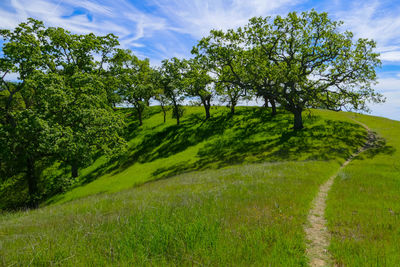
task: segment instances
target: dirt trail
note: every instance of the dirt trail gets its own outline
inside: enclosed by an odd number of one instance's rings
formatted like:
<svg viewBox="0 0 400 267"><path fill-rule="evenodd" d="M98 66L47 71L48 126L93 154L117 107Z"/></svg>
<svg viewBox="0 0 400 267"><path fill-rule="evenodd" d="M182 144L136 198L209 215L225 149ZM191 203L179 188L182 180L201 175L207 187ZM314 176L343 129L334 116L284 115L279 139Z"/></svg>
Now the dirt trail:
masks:
<svg viewBox="0 0 400 267"><path fill-rule="evenodd" d="M367 141L364 146L343 163L337 172L326 181L319 189L319 191L316 197L313 201L312 207L308 216L308 224L305 229L307 241L307 254L310 261L310 266L314 267L325 266L329 265L330 261L330 256L327 250L329 245L330 237L329 233L326 227L325 212L327 195L336 177L340 171L358 155L367 149L372 147L376 140L376 136L368 127L368 126L352 118L357 123L365 128L368 132Z"/></svg>

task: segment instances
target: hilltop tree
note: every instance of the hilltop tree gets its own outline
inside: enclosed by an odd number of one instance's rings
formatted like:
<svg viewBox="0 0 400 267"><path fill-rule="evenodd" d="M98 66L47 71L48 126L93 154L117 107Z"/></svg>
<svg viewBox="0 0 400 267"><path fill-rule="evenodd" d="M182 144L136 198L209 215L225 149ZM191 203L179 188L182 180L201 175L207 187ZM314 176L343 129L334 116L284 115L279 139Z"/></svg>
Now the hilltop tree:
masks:
<svg viewBox="0 0 400 267"><path fill-rule="evenodd" d="M180 123L180 119L183 115L183 111L182 102L184 98L184 91L185 87L184 74L186 70L187 66L186 62L174 57L170 60L163 60L161 66L159 70L160 74L159 80L159 84L163 91L163 94L168 100L172 106L173 117L177 119L177 125L181 124Z"/></svg>
<svg viewBox="0 0 400 267"><path fill-rule="evenodd" d="M247 69L249 62L249 51L244 48L242 36L233 30L229 30L225 33L220 30L212 30L209 36L202 38L197 45L197 46L192 49L192 53L204 61L206 61L211 72L216 88L217 94L220 95L223 101L227 102L231 110L231 114L234 114L236 105L240 99L250 99L252 95Z"/></svg>
<svg viewBox="0 0 400 267"><path fill-rule="evenodd" d="M156 91L154 97L160 104L161 110L162 108L163 116L163 121L165 124L166 120L166 113L168 110L169 109L168 104L168 99L165 95L162 89Z"/></svg>
<svg viewBox="0 0 400 267"><path fill-rule="evenodd" d="M359 110L367 110L366 101L379 102L383 100L381 95L373 91L372 86L376 81L375 68L380 65L379 55L374 52L375 41L364 39L353 40L353 33L340 31L341 22L331 21L326 13L318 13L314 10L299 14L295 12L289 13L287 17L277 16L272 22L270 18L252 18L245 29L247 38L253 47L260 49L259 57L271 67L276 83L277 99L282 107L294 114L294 130L303 129L302 112L307 107L323 106L328 109L339 110L343 108Z"/></svg>
<svg viewBox="0 0 400 267"><path fill-rule="evenodd" d="M148 59L142 60L138 59L132 52L131 50L126 50L118 49L112 60L112 66L111 68L114 74L115 79L117 79L117 86L122 99L132 105L136 111L139 120L139 124L141 127L143 114L149 100L154 94L154 89L152 77L152 70Z"/></svg>
<svg viewBox="0 0 400 267"><path fill-rule="evenodd" d="M234 115L236 106L240 100L245 99L251 99L251 96L249 95L249 91L247 91L241 86L231 82L230 83L231 79L232 73L228 66L223 66L219 72L218 81L215 88L217 95L219 95L222 101L228 103L228 107L230 108L231 115Z"/></svg>
<svg viewBox="0 0 400 267"><path fill-rule="evenodd" d="M209 71L208 66L206 62L202 62L201 58L196 57L187 61L188 67L187 71L185 74L185 79L186 85L185 85L187 96L195 97L199 97L201 102L205 109L206 120L210 118L210 114L211 100L213 96L213 81L210 75L209 76Z"/></svg>
<svg viewBox="0 0 400 267"><path fill-rule="evenodd" d="M163 114L163 121L165 124L166 120L166 115L167 111L169 108L168 103L169 105L169 101L167 97L164 93L164 87L161 78L162 78L161 73L159 69L155 68L152 73L152 81L154 88L154 99L158 101L162 110Z"/></svg>
<svg viewBox="0 0 400 267"><path fill-rule="evenodd" d="M275 67L269 59L263 56L263 51L258 47L252 47L251 45L247 47L248 51L249 51L247 61L248 59L248 64L246 64L246 70L251 90L253 91L256 97L261 97L264 102L264 107L268 107L269 102L271 104L272 114L273 116L277 114L276 107L276 101L279 90L279 84L277 81ZM246 38L247 46L249 43ZM237 31L241 31L240 27Z"/></svg>

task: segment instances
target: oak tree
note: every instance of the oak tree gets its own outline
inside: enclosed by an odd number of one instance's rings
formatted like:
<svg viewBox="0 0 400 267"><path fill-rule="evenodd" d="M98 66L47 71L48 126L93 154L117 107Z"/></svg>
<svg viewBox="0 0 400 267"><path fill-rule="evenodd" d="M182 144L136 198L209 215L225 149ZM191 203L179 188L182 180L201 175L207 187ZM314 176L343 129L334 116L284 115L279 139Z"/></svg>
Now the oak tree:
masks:
<svg viewBox="0 0 400 267"><path fill-rule="evenodd" d="M253 46L263 52L258 55L270 66L275 78L277 93L277 99L281 106L294 114L294 130L303 129L302 113L305 108L311 107L322 106L328 109L337 110L346 109L367 110L367 101L378 102L383 101L383 97L372 89L376 81L376 75L375 68L380 65L379 54L374 51L376 45L373 40L363 39L354 40L351 32L341 30L342 22L331 20L326 13L319 13L313 10L299 14L295 12L290 13L285 17L278 16L272 20L268 17L252 18L246 28L247 37Z"/></svg>

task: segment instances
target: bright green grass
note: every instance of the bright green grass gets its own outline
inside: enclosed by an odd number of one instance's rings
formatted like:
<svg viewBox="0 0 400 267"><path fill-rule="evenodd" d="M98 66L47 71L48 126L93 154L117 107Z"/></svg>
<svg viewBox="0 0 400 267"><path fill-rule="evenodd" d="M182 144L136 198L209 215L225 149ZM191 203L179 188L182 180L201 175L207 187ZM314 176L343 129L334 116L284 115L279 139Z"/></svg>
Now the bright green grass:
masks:
<svg viewBox="0 0 400 267"><path fill-rule="evenodd" d="M164 265L174 265L247 266L251 265L264 266L306 266L305 245L303 229L310 203L322 182L335 172L340 165L334 161L309 161L305 162L264 163L230 167L187 174L151 183L120 193L94 196L60 205L56 205L29 212L0 216L0 230L2 247L0 254L0 262L6 266L14 264L18 266L35 265L91 266L114 265L123 266Z"/></svg>
<svg viewBox="0 0 400 267"><path fill-rule="evenodd" d="M188 108L182 125L176 127L171 119L163 125L161 113L152 114L144 123L144 127L137 129L133 123L128 154L111 164L102 157L92 166L82 171L78 186L72 190L51 200L55 204L32 211L4 214L0 216L1 264L6 265L52 265L87 266L116 265L121 266L164 265L200 265L223 266L241 265L276 266L306 266L304 227L311 202L320 185L338 169L341 163L364 142L365 130L348 118L348 114L323 111L313 111L313 117L305 119L305 129L299 132L290 131L292 116L283 113L271 119L268 112L258 108L239 108L235 117L230 117L226 108L213 108L213 118L203 123L202 108Z"/></svg>
<svg viewBox="0 0 400 267"><path fill-rule="evenodd" d="M142 184L148 181L166 177L185 172L210 168L217 168L234 164L261 162L267 161L308 160L328 160L333 159L344 160L362 144L366 132L362 127L347 119L344 113L339 113L316 111L310 119L305 115L305 130L298 132L293 132L290 128L292 124L292 116L286 113L271 117L268 111L258 108L251 108L239 107L235 116L231 117L226 107L216 107L212 108L213 116L209 121L203 122L203 109L199 107L186 108L186 113L181 126L176 126L174 120L169 119L166 124L162 123L162 113L157 113L144 121L144 126L132 133L133 138L129 141L130 149L126 156L111 165L101 157L94 165L83 171L80 179L84 185L50 200L49 202L64 202L94 194L108 192L116 192ZM101 173L105 174L97 179ZM89 183L93 178L97 178Z"/></svg>
<svg viewBox="0 0 400 267"><path fill-rule="evenodd" d="M328 198L328 204L326 213L329 224L329 229L332 233L332 238L330 250L338 264L348 266L399 266L400 262L400 129L400 122L377 117L355 115L355 119L366 124L380 137L377 148L371 149L363 153L350 164L345 169L336 179Z"/></svg>

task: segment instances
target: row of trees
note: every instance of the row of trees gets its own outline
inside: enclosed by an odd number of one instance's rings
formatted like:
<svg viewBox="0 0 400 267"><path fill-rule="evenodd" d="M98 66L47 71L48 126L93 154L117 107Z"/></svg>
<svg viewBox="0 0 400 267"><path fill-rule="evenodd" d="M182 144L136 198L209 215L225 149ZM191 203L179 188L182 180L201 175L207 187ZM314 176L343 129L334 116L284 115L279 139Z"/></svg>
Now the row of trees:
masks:
<svg viewBox="0 0 400 267"><path fill-rule="evenodd" d="M165 99L171 105L178 124L181 113L180 105L185 97L197 97L205 109L206 119L210 117L210 103L215 96L229 105L233 114L237 103L242 99L262 98L265 106L272 105L272 114L276 114L277 105L294 114L293 130L303 129L302 112L307 108L324 108L338 111L343 109L352 110L368 110L367 103L384 101L383 97L372 89L376 81L376 67L380 66L379 54L373 51L376 45L373 40L363 39L353 40L353 34L348 31L341 31L342 23L330 20L326 13L318 13L313 10L299 14L294 12L285 17L278 16L273 19L269 17L252 18L247 25L241 28L224 31L212 30L209 36L202 38L192 50L193 58L180 60L176 58L163 61L159 69L151 69L145 60L146 68L140 67L139 63L133 64L136 74L140 68L146 73L151 70L155 76L142 74L142 80L132 79L122 94L126 96L128 91L139 93L146 102L152 95L157 99ZM136 107L138 100L124 99ZM130 52L124 52L131 57L135 58ZM138 110L139 118L143 110ZM149 88L155 89L151 94ZM119 66L124 66L122 61Z"/></svg>
<svg viewBox="0 0 400 267"><path fill-rule="evenodd" d="M79 168L92 162L94 155L100 151L112 155L117 151L123 151L125 142L121 135L124 128L124 119L114 110L119 104L126 103L133 107L141 126L143 114L151 99L158 100L164 113L165 122L167 108L171 108L178 125L183 114L182 103L187 97L199 99L205 110L205 119L211 118L210 109L213 100L217 99L227 102L233 115L239 101L244 99L263 98L265 107L271 105L272 115L276 114L277 105L294 114L293 130L303 129L302 113L305 108L349 109L366 110L368 101L380 102L384 99L372 89L376 79L375 69L380 63L374 41L365 39L353 40L353 35L347 31L340 31L341 23L329 19L326 13L319 13L313 11L301 13L289 13L287 17L263 18L252 18L245 27L223 31L213 30L192 49L193 58L187 59L165 59L159 67L152 67L148 59L140 60L129 50L119 49L117 37L111 34L99 37L92 34L84 35L73 34L61 28L45 28L42 22L30 19L13 30L0 30L0 34L4 40L0 61L1 89L0 122L0 169L3 180L21 174L27 182L29 194L29 204L35 206L38 193L38 180L43 169L54 161L63 162L71 166L72 177L77 177ZM17 79L9 79L9 75L18 75Z"/></svg>

